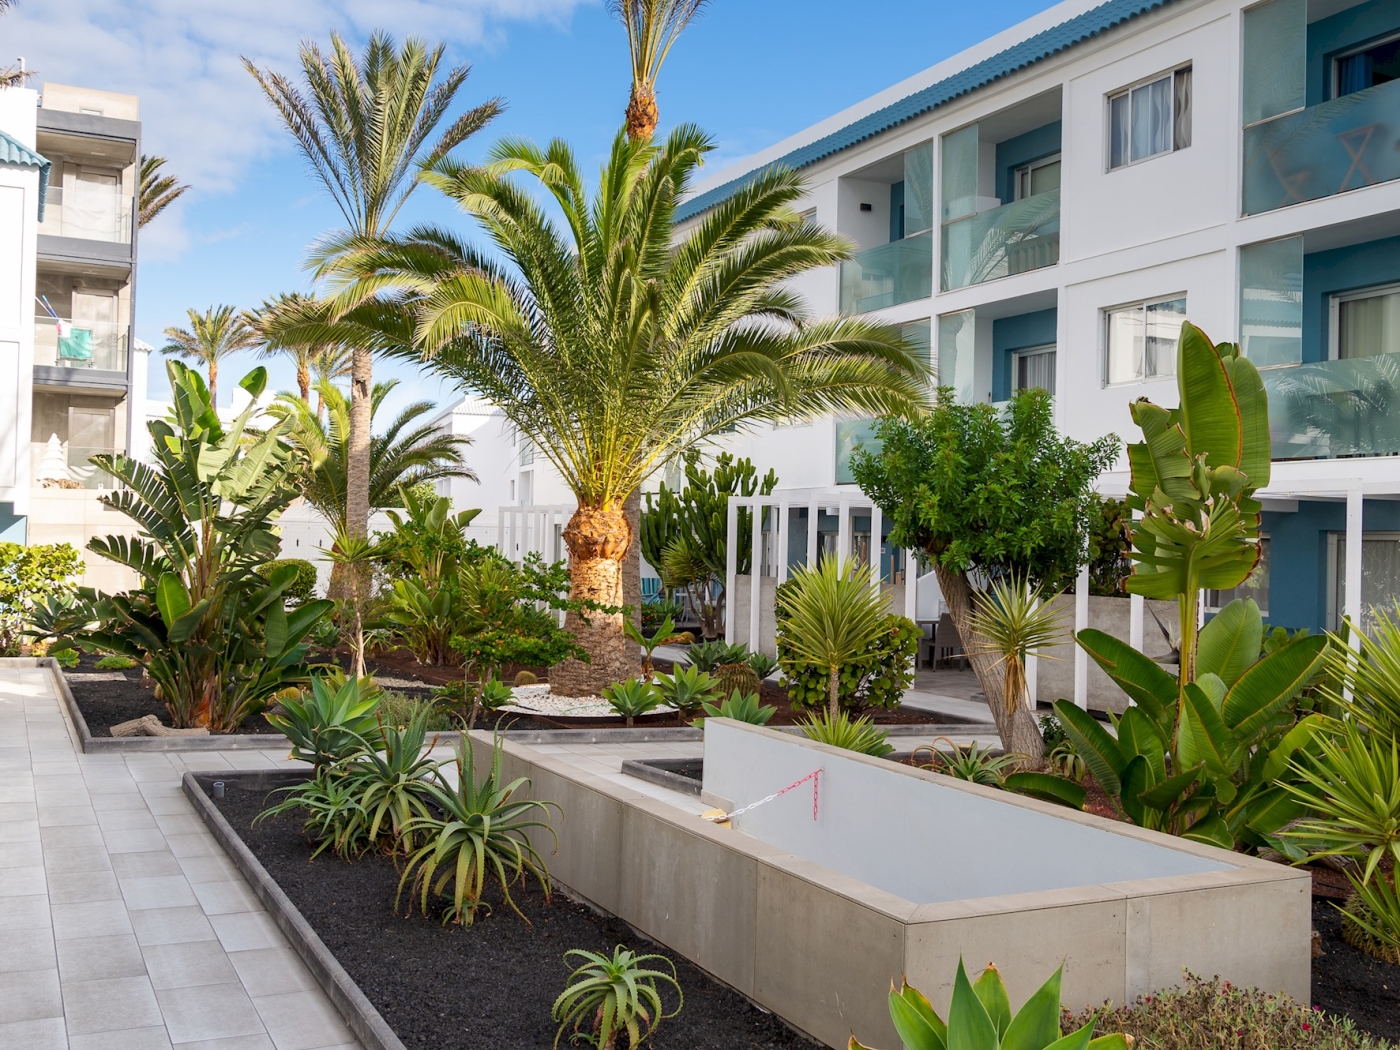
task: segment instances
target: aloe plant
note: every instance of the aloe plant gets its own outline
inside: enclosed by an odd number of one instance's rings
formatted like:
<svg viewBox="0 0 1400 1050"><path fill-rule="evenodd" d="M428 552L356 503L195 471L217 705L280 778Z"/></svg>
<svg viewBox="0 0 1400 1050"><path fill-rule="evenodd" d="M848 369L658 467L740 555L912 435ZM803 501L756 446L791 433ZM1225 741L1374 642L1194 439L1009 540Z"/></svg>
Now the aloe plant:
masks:
<svg viewBox="0 0 1400 1050"><path fill-rule="evenodd" d="M887 742L889 732L879 728L867 717L852 718L845 711L838 711L834 717L827 713L815 714L797 723L803 733L807 738L820 743L877 757L882 757L893 752L895 748Z"/></svg>
<svg viewBox="0 0 1400 1050"><path fill-rule="evenodd" d="M1093 1038L1094 1019L1074 1032L1062 1035L1060 998L1062 966L1013 1015L1007 990L996 966L989 964L974 984L969 979L960 958L946 1023L934 1010L926 997L904 981L899 989L891 988L889 1003L890 1018L907 1050L1131 1050L1132 1040L1121 1034ZM853 1036L848 1050L867 1050Z"/></svg>
<svg viewBox="0 0 1400 1050"><path fill-rule="evenodd" d="M613 1050L619 1035L627 1033L629 1050L634 1050L650 1037L662 1020L675 1016L682 1009L683 997L672 961L661 955L635 953L619 944L610 957L581 949L571 949L565 953L565 959L576 958L583 962L570 975L565 989L552 1006L552 1017L561 1023L554 1044L555 1048L570 1024L598 1050ZM665 1012L659 986L668 986L677 994L675 1010ZM585 1035L578 1030L587 1023L593 1031ZM667 969L656 968L657 963L663 964Z"/></svg>

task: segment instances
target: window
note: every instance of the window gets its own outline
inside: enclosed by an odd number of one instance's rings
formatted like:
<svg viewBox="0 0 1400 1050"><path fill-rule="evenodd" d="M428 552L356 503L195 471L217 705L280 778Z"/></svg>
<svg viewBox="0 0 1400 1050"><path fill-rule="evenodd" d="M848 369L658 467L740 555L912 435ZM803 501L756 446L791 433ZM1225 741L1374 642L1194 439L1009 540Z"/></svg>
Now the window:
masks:
<svg viewBox="0 0 1400 1050"><path fill-rule="evenodd" d="M1233 588L1226 590L1206 590L1205 605L1207 612L1218 612L1232 601L1238 599L1254 599L1264 617L1269 616L1269 568L1270 542L1268 536L1262 536L1260 542L1260 558L1254 569L1245 581Z"/></svg>
<svg viewBox="0 0 1400 1050"><path fill-rule="evenodd" d="M1109 165L1110 170L1191 146L1192 70L1187 67L1132 87L1109 97Z"/></svg>
<svg viewBox="0 0 1400 1050"><path fill-rule="evenodd" d="M1061 156L1057 154L1020 167L1015 171L1015 199L1018 200L1059 189L1061 184Z"/></svg>
<svg viewBox="0 0 1400 1050"><path fill-rule="evenodd" d="M1174 375L1177 345L1181 327L1186 318L1186 299L1183 295L1105 310L1106 382L1112 384L1134 382Z"/></svg>
<svg viewBox="0 0 1400 1050"><path fill-rule="evenodd" d="M1333 81L1334 97L1340 97L1400 79L1400 33L1388 39L1335 59L1333 65Z"/></svg>
<svg viewBox="0 0 1400 1050"><path fill-rule="evenodd" d="M1362 631L1369 634L1373 625L1372 608L1388 610L1400 596L1400 533L1365 531L1362 536L1362 582L1359 606ZM1328 596L1328 627L1334 630L1340 629L1342 616L1347 606L1345 590L1346 560L1346 533L1329 533L1330 586Z"/></svg>
<svg viewBox="0 0 1400 1050"><path fill-rule="evenodd" d="M1055 391L1055 378L1056 348L1051 345L1020 350L1013 353L1013 381L1015 390L1044 389L1053 395Z"/></svg>
<svg viewBox="0 0 1400 1050"><path fill-rule="evenodd" d="M1369 357L1400 352L1400 283L1332 296L1330 313L1330 357L1343 359Z"/></svg>

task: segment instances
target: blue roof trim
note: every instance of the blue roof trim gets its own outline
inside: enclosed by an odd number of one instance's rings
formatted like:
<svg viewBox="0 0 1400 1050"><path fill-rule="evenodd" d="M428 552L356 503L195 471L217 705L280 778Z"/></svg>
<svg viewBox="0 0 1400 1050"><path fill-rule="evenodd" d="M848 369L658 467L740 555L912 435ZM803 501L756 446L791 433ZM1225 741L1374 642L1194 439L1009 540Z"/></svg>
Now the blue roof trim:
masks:
<svg viewBox="0 0 1400 1050"><path fill-rule="evenodd" d="M0 130L0 164L5 164L24 167L34 167L39 169L39 188L38 221L42 222L44 217L47 189L52 163L48 160Z"/></svg>
<svg viewBox="0 0 1400 1050"><path fill-rule="evenodd" d="M676 210L677 222L697 216L775 168L800 169L864 141L1139 16L1170 4L1173 0L1109 0L1103 4L1033 36L921 90L876 111L729 182L702 193L682 203Z"/></svg>

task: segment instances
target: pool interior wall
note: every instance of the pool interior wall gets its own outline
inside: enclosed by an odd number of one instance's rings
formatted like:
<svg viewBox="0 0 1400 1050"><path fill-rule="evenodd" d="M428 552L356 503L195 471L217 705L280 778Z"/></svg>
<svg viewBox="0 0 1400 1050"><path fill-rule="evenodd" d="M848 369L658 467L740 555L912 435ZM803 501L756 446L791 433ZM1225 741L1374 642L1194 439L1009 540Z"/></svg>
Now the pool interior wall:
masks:
<svg viewBox="0 0 1400 1050"><path fill-rule="evenodd" d="M1227 870L1231 865L1022 807L1013 795L1004 801L965 792L957 786L909 776L900 769L814 750L798 739L748 732L710 720L705 730L704 792L742 808L819 769L815 820L811 781L734 819L734 829L918 905Z"/></svg>

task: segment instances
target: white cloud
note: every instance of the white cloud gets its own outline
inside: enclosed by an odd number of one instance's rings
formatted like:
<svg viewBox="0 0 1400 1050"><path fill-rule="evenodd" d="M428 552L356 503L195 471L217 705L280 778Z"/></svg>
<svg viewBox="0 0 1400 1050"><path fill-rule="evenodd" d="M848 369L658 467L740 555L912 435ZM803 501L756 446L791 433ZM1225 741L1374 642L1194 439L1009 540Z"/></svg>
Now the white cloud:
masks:
<svg viewBox="0 0 1400 1050"><path fill-rule="evenodd" d="M513 23L561 23L577 7L595 0L396 0L388 6L380 0L123 0L23 0L3 16L4 50L24 57L39 79L140 95L144 152L169 157L168 168L203 193L231 190L251 160L289 146L260 90L241 65L241 55L279 71L295 73L297 48L304 38L326 43L332 30L340 31L358 45L370 31L384 26L398 39L411 35L446 41L460 62L463 47L498 46ZM176 252L189 240L181 222L167 220L161 253ZM485 88L469 81L462 95L469 101L486 96ZM178 220L181 214L172 209L168 218Z"/></svg>

